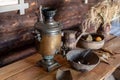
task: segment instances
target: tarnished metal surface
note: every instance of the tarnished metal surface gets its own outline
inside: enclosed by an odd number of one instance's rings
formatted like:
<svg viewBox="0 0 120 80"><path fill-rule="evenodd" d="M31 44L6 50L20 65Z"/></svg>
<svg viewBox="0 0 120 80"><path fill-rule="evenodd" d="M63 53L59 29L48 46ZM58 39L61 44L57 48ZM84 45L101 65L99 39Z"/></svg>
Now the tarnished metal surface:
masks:
<svg viewBox="0 0 120 80"><path fill-rule="evenodd" d="M56 34L58 35L42 35L42 38L39 45L40 45L40 53L45 56L52 55L53 55L58 51L60 50L61 42L61 34Z"/></svg>
<svg viewBox="0 0 120 80"><path fill-rule="evenodd" d="M53 17L54 17L56 13L56 9L54 9L50 7L46 7L41 9L44 16L45 17L43 21L37 23L42 23L39 25L42 25L42 27L38 25L36 27L36 31L39 33L36 33L37 35L40 34L40 36L37 36L38 46L38 50L41 55L42 53L43 60L41 60L40 59L39 64L45 68L47 68L47 71L50 71L56 67L59 67L58 64L54 59L55 54L59 52L60 51L61 43L61 26L57 24L59 23L55 21L54 21Z"/></svg>

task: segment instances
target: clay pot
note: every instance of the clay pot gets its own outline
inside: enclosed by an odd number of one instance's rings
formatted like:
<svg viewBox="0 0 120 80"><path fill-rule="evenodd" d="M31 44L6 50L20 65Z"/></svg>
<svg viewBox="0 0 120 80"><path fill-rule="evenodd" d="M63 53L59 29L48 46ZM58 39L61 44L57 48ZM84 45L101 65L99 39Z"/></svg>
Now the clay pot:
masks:
<svg viewBox="0 0 120 80"><path fill-rule="evenodd" d="M87 41L86 38L89 34L87 34L83 35L80 40L79 40L77 44L79 45L76 47L82 47L86 49L98 49L102 48L105 42L104 37L103 35L95 33L91 33L90 35L93 37L93 41ZM98 36L102 38L102 40L100 41L95 41L94 38L98 37Z"/></svg>

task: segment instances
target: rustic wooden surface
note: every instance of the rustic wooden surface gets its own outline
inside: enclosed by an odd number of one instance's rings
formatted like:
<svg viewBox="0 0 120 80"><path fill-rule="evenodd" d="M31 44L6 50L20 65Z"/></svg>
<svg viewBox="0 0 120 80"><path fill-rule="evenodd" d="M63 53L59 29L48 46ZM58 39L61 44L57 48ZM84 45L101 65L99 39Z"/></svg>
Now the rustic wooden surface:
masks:
<svg viewBox="0 0 120 80"><path fill-rule="evenodd" d="M30 47L25 48L27 47L23 47L23 48L13 52L10 52L10 53L3 56L0 56L0 67L2 67L6 65L16 61L22 59L31 55L35 53L36 53L36 51L35 47L28 46Z"/></svg>
<svg viewBox="0 0 120 80"><path fill-rule="evenodd" d="M116 37L118 38L113 38L112 40L108 41L108 43L104 45L106 46L102 47L106 50L109 50L111 53L120 54L120 37ZM119 45L118 46L118 44L119 44Z"/></svg>
<svg viewBox="0 0 120 80"><path fill-rule="evenodd" d="M12 50L18 48L19 48L25 45L27 46L33 44L34 42L34 38L32 34L31 33L31 32L24 31L26 32L22 33L12 33L6 34L6 33L2 35L0 33L0 56L3 55L7 54L8 53Z"/></svg>
<svg viewBox="0 0 120 80"><path fill-rule="evenodd" d="M9 65L2 68L0 68L0 80L49 80L47 79L52 80L57 80L55 79L56 73L57 70L51 72L47 72L41 67L37 67L36 62L40 60L41 58L42 57L38 54L36 54L32 56L27 58L14 63ZM108 76L119 66L120 66L120 54L116 54L115 56L114 54L114 58L111 58L109 59L110 65L102 62L98 65L91 71L90 72L82 73L73 69L66 60L65 58L64 58L60 55L56 55L55 59L61 64L62 64L62 67L59 68L63 69L62 68L70 69L70 70L72 73L73 78L75 78L72 80L101 80ZM116 41L114 42L117 42L117 40L120 40L116 38L115 37ZM108 42L110 42L115 39L110 39L112 40ZM119 45L120 47L120 44L118 44Z"/></svg>

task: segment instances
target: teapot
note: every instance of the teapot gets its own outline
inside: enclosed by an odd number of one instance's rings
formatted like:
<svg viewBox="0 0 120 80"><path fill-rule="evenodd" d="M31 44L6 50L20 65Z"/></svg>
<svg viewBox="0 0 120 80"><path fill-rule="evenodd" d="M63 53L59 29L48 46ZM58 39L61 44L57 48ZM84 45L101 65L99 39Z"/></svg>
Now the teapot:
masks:
<svg viewBox="0 0 120 80"><path fill-rule="evenodd" d="M71 49L77 48L76 47L77 43L81 37L83 35L81 34L78 36L76 35L80 34L76 31L72 30L67 30L65 31L64 32L64 41L63 39L64 46L63 44L64 48Z"/></svg>

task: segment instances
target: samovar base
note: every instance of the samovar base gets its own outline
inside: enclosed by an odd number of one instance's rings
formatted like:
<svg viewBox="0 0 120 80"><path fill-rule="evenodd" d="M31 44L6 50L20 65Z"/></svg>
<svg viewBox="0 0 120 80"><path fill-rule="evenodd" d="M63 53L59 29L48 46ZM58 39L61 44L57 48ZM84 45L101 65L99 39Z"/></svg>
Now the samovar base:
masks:
<svg viewBox="0 0 120 80"><path fill-rule="evenodd" d="M53 60L54 62L51 63L53 64L50 64L44 61L45 60L40 60L39 62L38 60L38 64L37 62L38 66L40 66L44 68L49 72L54 70L60 67L61 66L57 61Z"/></svg>

